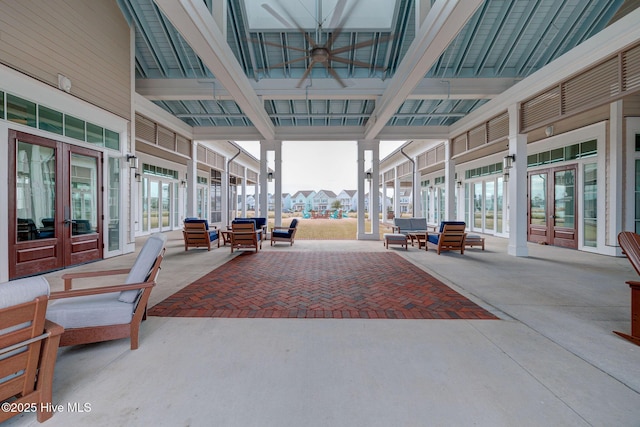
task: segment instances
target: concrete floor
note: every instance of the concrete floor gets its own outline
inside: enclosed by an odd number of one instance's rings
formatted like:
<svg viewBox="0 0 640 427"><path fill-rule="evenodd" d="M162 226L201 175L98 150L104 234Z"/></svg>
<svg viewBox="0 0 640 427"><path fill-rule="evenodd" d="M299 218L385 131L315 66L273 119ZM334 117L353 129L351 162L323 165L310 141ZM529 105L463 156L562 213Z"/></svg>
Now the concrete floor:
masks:
<svg viewBox="0 0 640 427"><path fill-rule="evenodd" d="M128 340L60 349L54 383L54 401L65 409L46 422L48 426L455 426L640 426L640 348L614 335L611 330L630 331L629 288L624 282L638 277L626 258L614 258L548 246L529 245L529 258L506 256L506 239L487 237L487 250L469 249L464 255L395 247L390 248L498 316L501 320L434 320L149 318L141 327L140 349L130 352ZM181 233L172 231L158 284L151 296L151 306L233 257L228 248L183 251ZM385 251L382 242L297 240L294 246L263 247L265 251ZM78 271L131 266L134 253L73 269ZM26 414L7 421L6 426L37 425L34 414ZM47 275L54 290L62 289L59 272ZM91 411L77 412L68 409L89 403Z"/></svg>

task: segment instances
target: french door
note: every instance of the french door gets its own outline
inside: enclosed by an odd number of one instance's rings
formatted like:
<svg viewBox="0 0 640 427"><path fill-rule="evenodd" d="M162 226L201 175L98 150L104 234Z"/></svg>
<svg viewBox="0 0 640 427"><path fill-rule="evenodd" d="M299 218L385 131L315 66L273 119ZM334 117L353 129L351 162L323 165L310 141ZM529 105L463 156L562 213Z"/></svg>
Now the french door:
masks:
<svg viewBox="0 0 640 427"><path fill-rule="evenodd" d="M572 248L578 248L577 220L576 216L577 208L576 187L577 165L570 165L561 167L539 170L528 173L528 241Z"/></svg>
<svg viewBox="0 0 640 427"><path fill-rule="evenodd" d="M9 137L10 170L9 175L9 277L14 278L41 273L102 258L102 153L95 151L11 130Z"/></svg>

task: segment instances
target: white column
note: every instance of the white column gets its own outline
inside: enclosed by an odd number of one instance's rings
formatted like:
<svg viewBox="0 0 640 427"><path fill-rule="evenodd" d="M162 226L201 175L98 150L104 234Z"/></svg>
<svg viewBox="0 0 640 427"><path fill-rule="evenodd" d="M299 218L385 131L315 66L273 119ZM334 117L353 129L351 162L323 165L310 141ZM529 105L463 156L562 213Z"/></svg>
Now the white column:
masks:
<svg viewBox="0 0 640 427"><path fill-rule="evenodd" d="M379 145L379 140L358 140L358 237L359 240L379 240L379 222L380 206ZM372 155L372 161L371 174L372 172L371 187L369 193L369 216L371 220L372 227L371 233L365 233L364 211L365 183L365 151L371 151Z"/></svg>
<svg viewBox="0 0 640 427"><path fill-rule="evenodd" d="M247 208L246 209L247 191L247 168L245 167L241 186L242 190L241 209L241 217L246 218L246 214Z"/></svg>
<svg viewBox="0 0 640 427"><path fill-rule="evenodd" d="M455 211L455 193L456 189L455 184L455 160L451 160L451 149L450 151L451 143L448 139L445 143L445 163L444 167L445 175L445 209L444 216L445 220L456 220L454 213Z"/></svg>
<svg viewBox="0 0 640 427"><path fill-rule="evenodd" d="M230 224L233 218L229 218L230 216L230 193L229 189L230 183L229 179L230 175L228 170L226 170L221 172L221 206L221 224ZM228 159L226 159L225 164L229 165L228 164Z"/></svg>
<svg viewBox="0 0 640 427"><path fill-rule="evenodd" d="M528 256L527 237L527 140L526 135L518 134L519 112L518 105L514 104L509 107L509 155L515 156L515 160L512 167L509 171L508 192L508 203L509 235L508 254L515 256L520 256L524 257Z"/></svg>
<svg viewBox="0 0 640 427"><path fill-rule="evenodd" d="M414 157L413 160L414 169L413 174L413 182L412 195L413 211L412 215L419 218L424 217L424 213L422 208L421 189L420 173L418 171L418 164L417 157Z"/></svg>
<svg viewBox="0 0 640 427"><path fill-rule="evenodd" d="M623 100L619 100L610 104L610 108L609 139L610 145L607 169L610 175L608 185L609 200L608 204L609 210L609 228L607 233L606 245L618 247L617 234L624 230L623 203L624 187L623 183L625 150L624 131ZM598 172L598 181L607 179L605 173ZM627 204L633 210L633 202ZM606 154L598 152L598 156L603 156ZM601 220L605 223L605 217Z"/></svg>
<svg viewBox="0 0 640 427"><path fill-rule="evenodd" d="M401 182L398 171L398 167L394 167L394 193L393 208L395 216L399 217L401 213L401 205L400 200L401 186ZM386 207L383 211L383 221L386 220ZM385 193L385 199L386 201L386 191ZM385 185L385 191L386 189L386 183Z"/></svg>
<svg viewBox="0 0 640 427"><path fill-rule="evenodd" d="M268 155L269 141L264 141L260 141L260 165L259 188L259 197L255 200L259 202L257 207L256 205L256 217L267 217L268 213L268 187L267 183L268 163L267 165Z"/></svg>
<svg viewBox="0 0 640 427"><path fill-rule="evenodd" d="M357 239L360 239L365 233L365 194L366 190L365 183L366 176L365 175L365 156L364 152L363 141L358 141L357 146Z"/></svg>
<svg viewBox="0 0 640 427"><path fill-rule="evenodd" d="M274 178L275 182L274 197L274 202L275 218L274 220L275 226L281 226L282 222L282 141L274 141L275 161L275 167Z"/></svg>
<svg viewBox="0 0 640 427"><path fill-rule="evenodd" d="M187 199L185 217L195 217L197 212L197 143L192 140L191 149L191 159L187 161L187 175L186 198ZM205 218L208 218L208 212L205 212Z"/></svg>

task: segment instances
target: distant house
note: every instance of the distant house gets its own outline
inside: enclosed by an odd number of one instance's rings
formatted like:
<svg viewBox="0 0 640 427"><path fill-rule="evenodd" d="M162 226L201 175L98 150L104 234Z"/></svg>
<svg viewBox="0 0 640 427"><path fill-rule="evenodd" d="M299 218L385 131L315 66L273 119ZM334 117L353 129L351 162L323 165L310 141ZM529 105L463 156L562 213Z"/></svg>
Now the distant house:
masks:
<svg viewBox="0 0 640 427"><path fill-rule="evenodd" d="M288 212L292 210L293 203L291 194L289 193L283 193L282 196L282 207L283 211Z"/></svg>
<svg viewBox="0 0 640 427"><path fill-rule="evenodd" d="M399 195L400 207L400 213L406 213L412 211L412 192L411 188L405 188L400 189Z"/></svg>
<svg viewBox="0 0 640 427"><path fill-rule="evenodd" d="M337 200L339 200L341 204L341 209L344 211L357 211L357 190L343 190L337 195Z"/></svg>
<svg viewBox="0 0 640 427"><path fill-rule="evenodd" d="M385 197L382 193L379 192L379 204L378 208L379 212L382 212L383 206L383 197ZM366 211L369 211L369 200L370 194L366 192L364 200L365 206ZM392 199L388 197L386 197L386 204L388 206L392 206Z"/></svg>
<svg viewBox="0 0 640 427"><path fill-rule="evenodd" d="M337 199L337 195L333 191L327 190L320 190L313 198L313 209L319 211L323 211L331 209L333 202Z"/></svg>
<svg viewBox="0 0 640 427"><path fill-rule="evenodd" d="M313 199L316 193L315 191L312 190L308 191L300 191L296 192L292 198L292 209L297 212L308 211L312 210L313 206Z"/></svg>

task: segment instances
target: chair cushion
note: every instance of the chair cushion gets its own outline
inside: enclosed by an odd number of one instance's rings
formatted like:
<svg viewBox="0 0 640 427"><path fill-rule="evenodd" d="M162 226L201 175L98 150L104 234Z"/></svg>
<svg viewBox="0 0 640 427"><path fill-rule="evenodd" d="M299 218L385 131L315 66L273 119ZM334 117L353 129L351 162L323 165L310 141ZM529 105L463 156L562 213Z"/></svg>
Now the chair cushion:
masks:
<svg viewBox="0 0 640 427"><path fill-rule="evenodd" d="M429 233L427 237L428 242L437 245L439 241L439 235L437 234L433 234Z"/></svg>
<svg viewBox="0 0 640 427"><path fill-rule="evenodd" d="M427 222L426 218L410 218L409 220L410 224L409 229L415 231L426 231L427 227Z"/></svg>
<svg viewBox="0 0 640 427"><path fill-rule="evenodd" d="M125 284L140 283L145 282L151 273L151 269L156 259L160 254L165 245L167 238L165 234L159 233L155 233L148 238L136 259L125 281ZM137 298L140 290L128 290L120 293L119 300L126 303L133 303Z"/></svg>
<svg viewBox="0 0 640 427"><path fill-rule="evenodd" d="M289 226L291 228L296 228L297 226L298 220L297 218L293 218Z"/></svg>
<svg viewBox="0 0 640 427"><path fill-rule="evenodd" d="M284 230L273 230L272 233L274 237L283 238L287 238L291 237L292 231Z"/></svg>
<svg viewBox="0 0 640 427"><path fill-rule="evenodd" d="M49 284L45 277L40 276L19 279L0 284L0 308L4 308L28 302L34 300L36 297L50 294L50 289Z"/></svg>
<svg viewBox="0 0 640 427"><path fill-rule="evenodd" d="M214 230L210 231L209 232L209 238L210 242L212 242L218 238L218 232Z"/></svg>
<svg viewBox="0 0 640 427"><path fill-rule="evenodd" d="M113 325L130 323L132 318L135 304L131 303L127 303L119 301L117 292L113 293L67 298L50 301L47 311L47 319L61 325L66 329L74 328Z"/></svg>

